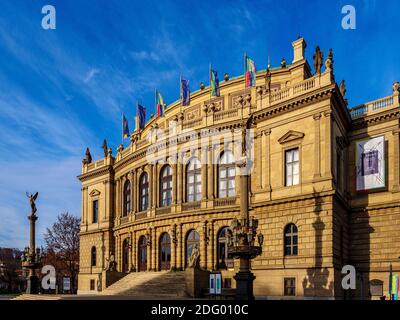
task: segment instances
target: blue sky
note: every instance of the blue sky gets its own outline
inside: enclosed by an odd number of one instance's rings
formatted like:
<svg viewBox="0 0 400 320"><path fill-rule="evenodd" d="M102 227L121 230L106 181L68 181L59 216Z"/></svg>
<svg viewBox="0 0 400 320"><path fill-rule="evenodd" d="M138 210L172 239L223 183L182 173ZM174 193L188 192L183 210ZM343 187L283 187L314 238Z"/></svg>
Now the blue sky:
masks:
<svg viewBox="0 0 400 320"><path fill-rule="evenodd" d="M244 51L254 59L258 69L266 68L268 51L271 56L271 65L276 67L284 56L289 63L293 57L291 42L301 34L308 44L307 55L311 65L315 46L319 44L326 58L329 48L333 48L336 80L346 79L347 95L351 106L391 94L391 84L400 77L398 12L400 8L399 1L303 1L295 0L265 1L258 0L240 1L169 1L155 0L139 1L79 0L59 1L3 0L0 4L0 245L23 248L28 242L28 219L29 207L24 191L39 191L38 210L38 241L41 245L44 229L53 223L60 212L68 211L75 215L80 215L80 185L76 177L80 172L82 159L86 146L90 147L95 160L102 155L102 140L106 137L114 151L121 140L121 112L127 115L132 130L136 99L141 101L153 113L154 103L154 88L159 89L168 104L179 98L179 78L181 74L190 80L192 91L197 90L201 81L208 83L208 68L210 61L221 76L226 72L233 76L242 74ZM48 3L54 5L57 13L57 30L44 30L41 26L41 8ZM341 8L346 4L354 5L357 15L357 30L343 30L341 26Z"/></svg>

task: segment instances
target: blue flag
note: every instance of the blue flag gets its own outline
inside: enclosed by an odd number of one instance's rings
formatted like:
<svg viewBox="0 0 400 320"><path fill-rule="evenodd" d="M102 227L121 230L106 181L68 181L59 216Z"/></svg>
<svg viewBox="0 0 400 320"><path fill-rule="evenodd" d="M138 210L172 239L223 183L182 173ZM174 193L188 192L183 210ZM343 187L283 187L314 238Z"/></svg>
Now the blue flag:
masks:
<svg viewBox="0 0 400 320"><path fill-rule="evenodd" d="M139 129L143 129L145 125L146 112L146 108L139 104L137 104L137 113L139 121Z"/></svg>
<svg viewBox="0 0 400 320"><path fill-rule="evenodd" d="M189 84L189 80L181 79L181 93L182 105L184 106L188 106L190 103L190 93Z"/></svg>
<svg viewBox="0 0 400 320"><path fill-rule="evenodd" d="M123 114L122 125L123 137L124 139L128 137L129 135L128 121L127 120L125 116Z"/></svg>

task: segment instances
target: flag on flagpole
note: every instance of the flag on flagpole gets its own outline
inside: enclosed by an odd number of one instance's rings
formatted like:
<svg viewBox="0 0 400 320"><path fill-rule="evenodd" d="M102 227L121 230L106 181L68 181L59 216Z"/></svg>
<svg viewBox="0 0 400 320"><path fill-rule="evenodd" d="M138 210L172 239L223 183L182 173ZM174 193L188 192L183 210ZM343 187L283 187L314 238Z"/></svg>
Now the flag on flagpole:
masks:
<svg viewBox="0 0 400 320"><path fill-rule="evenodd" d="M210 82L211 92L211 96L214 96L219 97L220 95L219 81L217 71L214 70L210 68Z"/></svg>
<svg viewBox="0 0 400 320"><path fill-rule="evenodd" d="M137 107L137 113L139 125L139 129L143 129L145 125L146 112L146 108L141 105L138 102Z"/></svg>
<svg viewBox="0 0 400 320"><path fill-rule="evenodd" d="M163 116L164 112L165 104L163 98L158 90L156 90L156 96L157 112L157 116L159 117Z"/></svg>
<svg viewBox="0 0 400 320"><path fill-rule="evenodd" d="M129 134L129 131L128 122L125 116L123 114L122 123L122 127L123 139L124 139L128 138Z"/></svg>
<svg viewBox="0 0 400 320"><path fill-rule="evenodd" d="M188 106L190 103L190 95L189 80L183 79L181 79L181 92L182 106Z"/></svg>
<svg viewBox="0 0 400 320"><path fill-rule="evenodd" d="M252 87L256 85L256 69L255 64L253 60L246 56L245 57L245 71L246 87Z"/></svg>

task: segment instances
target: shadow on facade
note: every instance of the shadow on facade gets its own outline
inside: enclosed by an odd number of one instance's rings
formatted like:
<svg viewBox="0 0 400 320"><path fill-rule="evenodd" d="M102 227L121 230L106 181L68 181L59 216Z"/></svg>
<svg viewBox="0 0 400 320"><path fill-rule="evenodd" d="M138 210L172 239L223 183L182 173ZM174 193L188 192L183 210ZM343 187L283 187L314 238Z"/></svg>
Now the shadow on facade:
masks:
<svg viewBox="0 0 400 320"><path fill-rule="evenodd" d="M312 225L315 235L315 262L314 267L307 268L307 277L304 278L302 283L305 297L328 297L333 296L333 289L334 285L333 280L329 282L329 278L330 272L328 268L323 266L323 255L322 250L323 242L322 238L325 227L325 224L322 220L320 216L322 208L321 202L322 200L319 193L314 191L315 206L314 209L315 219Z"/></svg>

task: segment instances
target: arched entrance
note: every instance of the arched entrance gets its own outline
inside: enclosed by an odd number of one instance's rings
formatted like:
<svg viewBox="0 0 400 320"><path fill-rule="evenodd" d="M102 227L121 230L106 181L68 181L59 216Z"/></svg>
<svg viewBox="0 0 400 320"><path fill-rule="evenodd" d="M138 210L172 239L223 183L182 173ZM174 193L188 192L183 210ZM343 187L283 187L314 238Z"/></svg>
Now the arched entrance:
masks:
<svg viewBox="0 0 400 320"><path fill-rule="evenodd" d="M168 270L170 269L171 255L171 242L169 234L165 232L161 235L160 240L160 261L159 259L160 270Z"/></svg>
<svg viewBox="0 0 400 320"><path fill-rule="evenodd" d="M147 240L145 236L143 234L139 239L138 248L138 271L146 271L147 269Z"/></svg>
<svg viewBox="0 0 400 320"><path fill-rule="evenodd" d="M188 234L186 238L186 249L185 251L186 253L185 265L187 268L188 264L188 263L192 254L193 249L196 245L199 250L200 250L200 237L197 231L195 230L191 230Z"/></svg>
<svg viewBox="0 0 400 320"><path fill-rule="evenodd" d="M122 251L123 251L122 260L122 270L124 273L128 273L130 268L129 267L129 248L128 241L126 238L123 242L123 246Z"/></svg>

